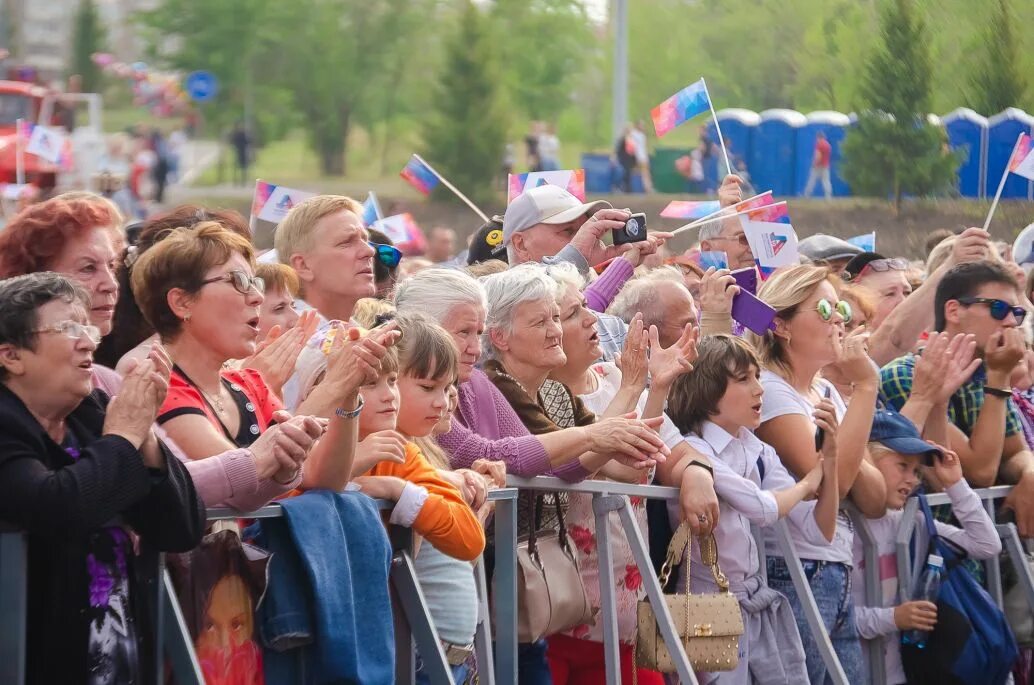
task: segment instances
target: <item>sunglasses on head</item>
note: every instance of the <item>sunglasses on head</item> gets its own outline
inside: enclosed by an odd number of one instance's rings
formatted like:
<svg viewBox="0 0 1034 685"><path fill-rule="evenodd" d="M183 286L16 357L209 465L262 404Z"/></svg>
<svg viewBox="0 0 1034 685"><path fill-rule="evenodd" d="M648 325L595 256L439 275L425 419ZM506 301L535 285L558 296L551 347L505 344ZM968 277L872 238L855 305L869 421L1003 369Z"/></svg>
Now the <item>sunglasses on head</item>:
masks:
<svg viewBox="0 0 1034 685"><path fill-rule="evenodd" d="M850 303L846 300L840 300L835 305L825 299L820 299L816 304L816 309L822 319L827 322L831 320L834 312L838 313L846 324L850 322L853 316L853 312Z"/></svg>
<svg viewBox="0 0 1034 685"><path fill-rule="evenodd" d="M376 243L372 242L367 243L375 250L378 261L388 268L394 268L400 263L402 256L401 251L390 245Z"/></svg>
<svg viewBox="0 0 1034 685"><path fill-rule="evenodd" d="M957 299L959 303L968 306L975 304L986 304L993 319L1000 321L1004 320L1011 312L1015 318L1018 325L1022 324L1027 314L1026 309L1021 306L1011 304L1003 300L992 298L965 297Z"/></svg>

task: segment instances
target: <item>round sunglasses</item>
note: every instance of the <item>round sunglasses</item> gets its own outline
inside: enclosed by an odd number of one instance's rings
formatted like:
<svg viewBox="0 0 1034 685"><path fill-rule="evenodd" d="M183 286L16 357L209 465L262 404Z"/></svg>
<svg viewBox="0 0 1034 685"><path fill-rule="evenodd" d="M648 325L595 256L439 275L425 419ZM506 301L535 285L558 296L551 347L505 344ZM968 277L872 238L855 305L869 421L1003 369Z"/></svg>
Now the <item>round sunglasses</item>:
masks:
<svg viewBox="0 0 1034 685"><path fill-rule="evenodd" d="M1027 313L1026 309L1021 306L1013 305L1006 301L994 298L963 297L958 299L958 303L968 306L975 304L984 304L988 305L990 314L992 318L998 321L1003 321L1011 312L1015 318L1017 325L1021 325L1026 317Z"/></svg>
<svg viewBox="0 0 1034 685"><path fill-rule="evenodd" d="M835 305L825 299L820 299L816 304L816 310L822 319L827 322L831 320L834 312L838 313L846 324L852 320L853 312L850 303L846 300L840 300Z"/></svg>
<svg viewBox="0 0 1034 685"><path fill-rule="evenodd" d="M401 251L390 245L376 243L372 242L367 243L375 250L378 261L388 268L394 268L400 263L402 256Z"/></svg>

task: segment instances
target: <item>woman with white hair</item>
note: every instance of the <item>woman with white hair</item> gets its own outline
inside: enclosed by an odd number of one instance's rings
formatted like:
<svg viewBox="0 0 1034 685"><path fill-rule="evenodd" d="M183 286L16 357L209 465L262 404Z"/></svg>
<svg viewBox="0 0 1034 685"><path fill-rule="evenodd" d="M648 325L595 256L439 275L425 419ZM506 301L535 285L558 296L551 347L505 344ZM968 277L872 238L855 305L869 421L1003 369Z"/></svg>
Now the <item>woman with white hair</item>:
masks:
<svg viewBox="0 0 1034 685"><path fill-rule="evenodd" d="M453 468L470 468L474 461L480 458L504 462L509 473L523 477L531 477L549 472L570 481L581 480L603 464L598 454L622 454L628 459L643 459L640 421L614 417L591 425L537 435L531 435L501 392L476 365L482 354L482 336L486 326L487 304L485 290L479 282L463 272L449 269L428 269L403 281L396 290L395 301L399 314L423 313L440 323L452 336L459 352L459 396L457 412L450 431L438 436L438 442L449 456Z"/></svg>

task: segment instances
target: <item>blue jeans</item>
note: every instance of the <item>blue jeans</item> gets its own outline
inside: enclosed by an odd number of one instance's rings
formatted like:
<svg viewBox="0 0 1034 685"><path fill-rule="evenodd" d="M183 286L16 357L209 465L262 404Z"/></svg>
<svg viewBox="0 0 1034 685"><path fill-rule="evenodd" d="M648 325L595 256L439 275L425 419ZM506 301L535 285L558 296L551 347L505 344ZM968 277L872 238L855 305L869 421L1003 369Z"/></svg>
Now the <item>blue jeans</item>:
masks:
<svg viewBox="0 0 1034 685"><path fill-rule="evenodd" d="M553 685L553 681L546 655L547 644L544 639L533 643L519 643L518 648L518 656L517 660L518 670L518 685Z"/></svg>
<svg viewBox="0 0 1034 685"><path fill-rule="evenodd" d="M810 585L822 620L849 683L860 685L864 682L863 660L860 640L855 623L855 615L851 590L851 570L846 564L802 559L802 567ZM790 601L804 648L807 668L811 685L831 684L832 680L828 674L816 641L809 628L800 599L793 584L784 559L770 556L767 561L768 586L784 594Z"/></svg>

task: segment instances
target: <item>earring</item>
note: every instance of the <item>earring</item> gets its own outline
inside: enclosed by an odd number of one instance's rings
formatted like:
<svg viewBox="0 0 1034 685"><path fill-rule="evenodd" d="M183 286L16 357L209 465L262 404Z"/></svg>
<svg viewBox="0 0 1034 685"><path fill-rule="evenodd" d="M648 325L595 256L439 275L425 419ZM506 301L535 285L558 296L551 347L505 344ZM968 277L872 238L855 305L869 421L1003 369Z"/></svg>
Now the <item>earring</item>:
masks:
<svg viewBox="0 0 1034 685"><path fill-rule="evenodd" d="M183 318L184 323L188 323L190 321L191 317L191 316L188 312Z"/></svg>

